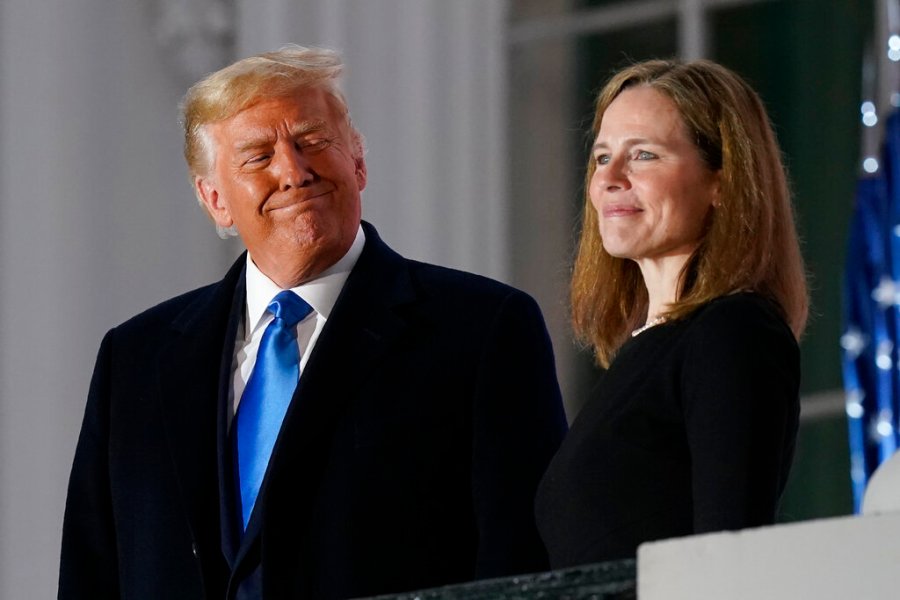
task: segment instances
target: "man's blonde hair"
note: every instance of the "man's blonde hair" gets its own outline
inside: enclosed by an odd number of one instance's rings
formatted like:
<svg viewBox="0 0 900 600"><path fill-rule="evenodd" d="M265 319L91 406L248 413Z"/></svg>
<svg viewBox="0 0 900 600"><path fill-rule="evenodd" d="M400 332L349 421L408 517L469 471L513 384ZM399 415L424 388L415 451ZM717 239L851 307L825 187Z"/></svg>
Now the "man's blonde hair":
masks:
<svg viewBox="0 0 900 600"><path fill-rule="evenodd" d="M289 96L310 87L322 87L335 98L349 120L349 112L344 98L338 88L338 81L343 69L343 63L338 53L328 49L287 45L278 50L245 58L209 75L192 86L185 95L181 105L182 122L184 130L184 153L191 176L206 175L212 167L213 152L205 132L206 125L227 119L264 99ZM359 136L351 126L354 137Z"/></svg>

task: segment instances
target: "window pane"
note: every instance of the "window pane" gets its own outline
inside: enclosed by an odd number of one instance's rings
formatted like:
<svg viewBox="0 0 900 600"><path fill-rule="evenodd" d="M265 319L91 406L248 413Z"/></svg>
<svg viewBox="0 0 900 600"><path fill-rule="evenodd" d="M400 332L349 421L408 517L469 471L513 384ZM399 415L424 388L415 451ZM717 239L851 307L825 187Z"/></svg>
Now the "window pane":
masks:
<svg viewBox="0 0 900 600"><path fill-rule="evenodd" d="M632 60L674 54L676 41L675 19L664 19L641 26L599 35L556 37L512 44L509 49L510 69L509 172L511 208L510 225L513 282L533 294L540 302L553 337L560 379L569 416L575 416L597 375L589 355L576 349L568 322L567 297L571 259L576 239L575 233L583 203L583 180L590 141L590 128L594 96L614 69Z"/></svg>
<svg viewBox="0 0 900 600"><path fill-rule="evenodd" d="M668 18L634 27L600 35L584 36L578 40L578 70L579 78L577 90L579 101L579 108L589 127L592 116L593 101L596 94L606 81L615 71L632 62L654 58L668 58L674 56L677 50L677 26L675 18Z"/></svg>
<svg viewBox="0 0 900 600"><path fill-rule="evenodd" d="M716 10L711 16L713 58L743 74L758 91L766 104L783 149L792 182L808 270L812 276L812 318L802 345L803 393L842 387L839 342L841 323L841 284L850 215L853 203L859 153L859 112L862 52L867 32L871 31L871 12L858 6L854 0L832 0L827 11L811 2L770 1L744 7Z"/></svg>
<svg viewBox="0 0 900 600"><path fill-rule="evenodd" d="M573 342L567 311L568 267L573 241L573 209L582 177L582 162L575 150L581 147L581 127L574 103L576 74L575 43L562 38L512 45L509 57L509 109L508 162L509 234L512 246L511 259L512 283L532 294L540 303L552 337L563 395L567 401L585 396L578 386L576 348ZM568 415L574 415L578 407L567 405Z"/></svg>
<svg viewBox="0 0 900 600"><path fill-rule="evenodd" d="M824 3L781 0L713 11L710 16L713 58L740 72L759 91L770 113L783 150L793 188L807 268L811 275L812 318L801 348L803 393L838 389L842 386L840 369L841 287L850 215L853 206L860 132L859 111L862 53L867 35L872 29L871 3L859 3L854 0L834 0ZM791 477L782 502L781 519L789 521L846 514L852 509L846 420L842 411L831 417L802 422Z"/></svg>

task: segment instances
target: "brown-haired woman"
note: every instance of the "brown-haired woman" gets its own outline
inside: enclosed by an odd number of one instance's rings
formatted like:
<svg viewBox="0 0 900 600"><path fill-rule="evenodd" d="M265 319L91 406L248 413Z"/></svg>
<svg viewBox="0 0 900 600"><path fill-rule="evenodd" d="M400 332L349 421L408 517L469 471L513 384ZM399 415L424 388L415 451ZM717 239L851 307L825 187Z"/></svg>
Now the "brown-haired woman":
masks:
<svg viewBox="0 0 900 600"><path fill-rule="evenodd" d="M772 523L792 458L798 422L799 351L797 341L805 325L808 307L805 277L780 150L760 98L738 75L712 62L649 61L628 67L613 76L598 96L593 127L594 142L587 172L583 226L572 282L573 325L578 336L591 346L605 374L578 416L540 485L536 505L538 524L554 568L634 556L638 544L650 540Z"/></svg>

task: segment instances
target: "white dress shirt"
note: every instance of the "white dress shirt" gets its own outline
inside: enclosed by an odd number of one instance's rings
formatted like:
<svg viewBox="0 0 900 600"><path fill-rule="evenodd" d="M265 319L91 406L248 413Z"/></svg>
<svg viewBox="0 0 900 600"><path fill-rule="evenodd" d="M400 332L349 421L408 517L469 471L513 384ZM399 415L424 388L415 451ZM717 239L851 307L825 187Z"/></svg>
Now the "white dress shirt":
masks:
<svg viewBox="0 0 900 600"><path fill-rule="evenodd" d="M239 402L256 361L258 349L265 330L275 317L266 310L272 299L283 290L259 270L248 252L246 267L246 307L243 324L238 329L232 364L232 375L231 398L233 410L229 417L229 426L232 416L236 413ZM301 376L314 346L350 273L362 252L365 240L361 225L355 239L347 253L337 262L316 278L290 289L312 307L313 311L296 326L300 357L299 367Z"/></svg>

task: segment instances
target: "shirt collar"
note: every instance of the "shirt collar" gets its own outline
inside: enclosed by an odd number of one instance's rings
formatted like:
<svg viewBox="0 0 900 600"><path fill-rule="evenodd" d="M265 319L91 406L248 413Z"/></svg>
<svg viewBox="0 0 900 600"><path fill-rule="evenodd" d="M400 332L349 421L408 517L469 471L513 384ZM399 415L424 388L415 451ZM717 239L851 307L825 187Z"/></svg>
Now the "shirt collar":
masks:
<svg viewBox="0 0 900 600"><path fill-rule="evenodd" d="M365 242L365 236L361 225L351 246L342 258L315 278L291 289L311 306L315 312L327 319L352 269L361 255ZM269 303L282 289L258 269L248 252L246 262L246 290L247 322L246 335L248 336L256 329L265 315Z"/></svg>

